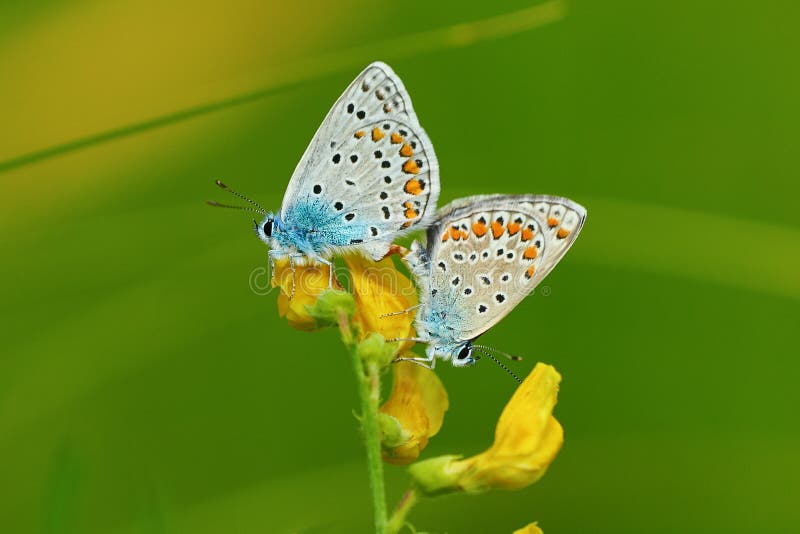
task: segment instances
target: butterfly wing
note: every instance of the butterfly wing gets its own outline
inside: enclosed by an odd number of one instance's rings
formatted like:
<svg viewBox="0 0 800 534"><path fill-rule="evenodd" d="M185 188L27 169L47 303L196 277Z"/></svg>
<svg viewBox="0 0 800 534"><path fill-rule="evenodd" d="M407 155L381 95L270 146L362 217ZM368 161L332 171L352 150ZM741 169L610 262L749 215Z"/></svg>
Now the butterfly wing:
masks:
<svg viewBox="0 0 800 534"><path fill-rule="evenodd" d="M383 63L377 62L369 65L348 87L329 112L306 150L291 179L281 207L281 217L300 229L305 222L302 216L312 204L325 213L325 217L316 221L314 230L321 235L346 236L345 242L333 239L331 246L338 247L352 245L364 249L374 257L381 257L395 238L422 225L427 225L433 219L439 192L439 176L438 163L430 141L418 121L405 87L392 69Z"/></svg>
<svg viewBox="0 0 800 534"><path fill-rule="evenodd" d="M586 209L569 199L545 195L492 195L466 198L453 202L440 211L434 224L428 229L425 254L429 279L423 313L446 313L453 317L447 322L457 340L473 339L489 329L507 314L545 278L575 241L583 226L586 216Z"/></svg>

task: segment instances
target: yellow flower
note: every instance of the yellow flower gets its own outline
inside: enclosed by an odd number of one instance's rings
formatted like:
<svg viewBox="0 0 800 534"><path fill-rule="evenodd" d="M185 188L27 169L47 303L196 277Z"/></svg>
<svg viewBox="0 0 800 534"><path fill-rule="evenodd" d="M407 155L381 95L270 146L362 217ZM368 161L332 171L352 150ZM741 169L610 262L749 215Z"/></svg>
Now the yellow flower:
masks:
<svg viewBox="0 0 800 534"><path fill-rule="evenodd" d="M384 461L395 464L407 464L413 462L425 447L431 437L438 433L442 425L444 414L449 406L448 396L436 373L431 370L409 362L399 362L393 365L394 378L392 392L386 403L380 408L384 438L383 443L383 455Z"/></svg>
<svg viewBox="0 0 800 534"><path fill-rule="evenodd" d="M536 521L524 527L517 530L515 530L513 534L543 534L542 529L538 525Z"/></svg>
<svg viewBox="0 0 800 534"><path fill-rule="evenodd" d="M352 289L356 302L356 312L352 320L359 328L359 337L362 338L373 332L381 334L385 339L410 338L415 336L413 325L414 312L381 317L384 315L409 309L418 304L416 289L410 280L398 271L390 257L374 262L359 255L351 255L344 258L351 275ZM413 346L413 342L404 342L399 345L397 353L405 352Z"/></svg>
<svg viewBox="0 0 800 534"><path fill-rule="evenodd" d="M293 274L288 258L283 258L275 261L272 283L273 287L280 287L280 293L278 299L278 307L279 315L286 318L290 326L299 330L314 330L320 327L317 321L309 313L308 309L316 303L319 295L329 289L329 267L322 264L311 264L303 266L296 266ZM336 290L340 287L334 277L333 286ZM294 296L292 294L294 285Z"/></svg>
<svg viewBox="0 0 800 534"><path fill-rule="evenodd" d="M564 430L552 414L557 398L561 376L552 366L539 363L516 391L504 409L496 427L494 444L485 452L466 459L456 456L444 456L417 463L410 468L412 477L423 492L433 494L460 491L476 493L492 489L520 489L534 483L542 477L562 446Z"/></svg>

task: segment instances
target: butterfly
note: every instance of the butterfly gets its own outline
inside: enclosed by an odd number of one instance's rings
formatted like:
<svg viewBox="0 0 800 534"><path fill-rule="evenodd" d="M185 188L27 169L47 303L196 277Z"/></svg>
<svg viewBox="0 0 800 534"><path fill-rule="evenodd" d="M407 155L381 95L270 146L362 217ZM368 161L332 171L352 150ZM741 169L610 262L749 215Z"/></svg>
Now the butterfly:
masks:
<svg viewBox="0 0 800 534"><path fill-rule="evenodd" d="M428 225L434 217L440 188L438 163L430 140L418 121L409 96L401 80L387 64L375 62L366 67L347 88L327 114L292 174L279 212L272 213L218 181L220 187L249 202L253 207L238 207L209 202L214 205L258 212L265 217L259 222L254 220L255 233L269 248L270 263L274 263L275 258L288 257L292 269L309 262L318 262L329 266L329 286L333 278L332 255L358 251L376 260L386 256L393 241L405 234Z"/></svg>
<svg viewBox="0 0 800 534"><path fill-rule="evenodd" d="M417 280L421 298L414 324L418 337L413 340L427 344L426 357L408 359L430 368L434 367L436 359L449 360L457 367L472 365L480 357L473 354L476 350L499 362L482 346L473 344L474 340L500 321L547 276L572 245L583 227L587 213L585 208L569 199L546 195L487 195L459 199L443 208L427 231L426 247L415 240L404 259Z"/></svg>

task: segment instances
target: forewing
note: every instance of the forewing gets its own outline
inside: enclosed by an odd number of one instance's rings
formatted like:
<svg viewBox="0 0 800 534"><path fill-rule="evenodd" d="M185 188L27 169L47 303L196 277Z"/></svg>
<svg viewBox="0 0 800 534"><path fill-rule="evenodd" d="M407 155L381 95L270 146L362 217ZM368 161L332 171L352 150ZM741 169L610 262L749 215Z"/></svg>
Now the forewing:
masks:
<svg viewBox="0 0 800 534"><path fill-rule="evenodd" d="M364 234L354 237L355 241L388 243L399 234L433 218L439 191L438 164L429 139L419 124L408 95L401 81L387 65L377 62L368 66L351 84L333 106L315 135L292 176L280 211L286 217L298 203L311 201L332 206L335 214L340 213L341 217L332 219L331 224L361 225Z"/></svg>
<svg viewBox="0 0 800 534"><path fill-rule="evenodd" d="M586 218L586 209L569 199L544 195L494 195L467 198L454 202L441 210L434 225L429 229L427 249L430 265L430 291L437 293L437 309L459 309L456 337L460 339L473 339L490 328L506 315L546 277L577 238ZM450 299L451 305L441 299Z"/></svg>

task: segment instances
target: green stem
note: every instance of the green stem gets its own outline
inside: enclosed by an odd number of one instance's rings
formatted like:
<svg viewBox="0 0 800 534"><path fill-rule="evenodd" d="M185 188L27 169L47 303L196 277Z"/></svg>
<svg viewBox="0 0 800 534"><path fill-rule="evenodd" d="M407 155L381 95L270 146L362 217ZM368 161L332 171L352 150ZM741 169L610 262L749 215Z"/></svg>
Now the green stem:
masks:
<svg viewBox="0 0 800 534"><path fill-rule="evenodd" d="M418 500L418 495L414 489L409 489L398 504L388 522L386 529L386 534L397 534L405 524L407 515Z"/></svg>
<svg viewBox="0 0 800 534"><path fill-rule="evenodd" d="M365 363L360 357L349 326L340 319L340 327L345 343L350 346L353 365L358 383L358 389L361 405L361 419L367 454L367 464L373 503L375 530L376 534L386 534L387 512L382 458L381 453L381 432L378 419L380 400L380 367L375 363Z"/></svg>
<svg viewBox="0 0 800 534"><path fill-rule="evenodd" d="M370 363L367 367L366 379L362 383L361 393L363 424L363 429L366 443L368 468L373 501L376 534L384 534L387 520L387 513L384 480L383 463L381 452L381 433L378 418L380 399L380 378L378 366Z"/></svg>

